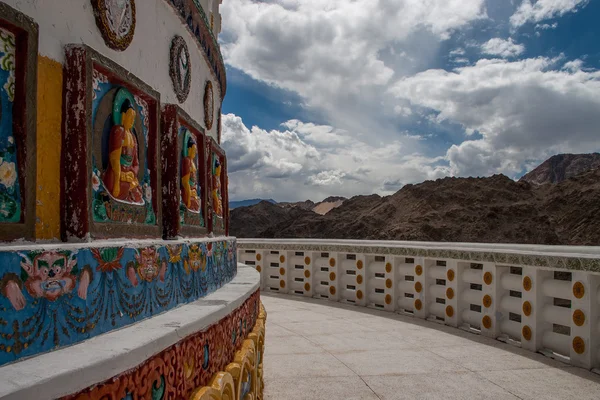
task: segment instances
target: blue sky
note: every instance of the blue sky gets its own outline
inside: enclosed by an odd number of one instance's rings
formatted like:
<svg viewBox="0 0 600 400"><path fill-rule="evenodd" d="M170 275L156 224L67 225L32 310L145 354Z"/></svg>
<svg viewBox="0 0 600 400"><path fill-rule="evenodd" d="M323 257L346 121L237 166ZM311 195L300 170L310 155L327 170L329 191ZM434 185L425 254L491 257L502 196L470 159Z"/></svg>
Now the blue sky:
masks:
<svg viewBox="0 0 600 400"><path fill-rule="evenodd" d="M449 176L487 176L499 172L516 179L551 155L562 152L600 151L600 75L599 0L328 0L272 0L266 1L228 0L221 5L223 28L220 39L228 74L228 90L223 106L223 138L230 165L230 199L273 198L279 201L319 200L330 195L391 194L406 184Z"/></svg>

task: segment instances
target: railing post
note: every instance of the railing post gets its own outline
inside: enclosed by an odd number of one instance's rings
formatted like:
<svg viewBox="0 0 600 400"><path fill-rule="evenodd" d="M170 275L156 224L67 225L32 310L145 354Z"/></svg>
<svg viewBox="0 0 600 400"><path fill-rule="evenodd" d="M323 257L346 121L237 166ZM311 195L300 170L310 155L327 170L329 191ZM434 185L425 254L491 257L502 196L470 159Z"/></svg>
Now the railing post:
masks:
<svg viewBox="0 0 600 400"><path fill-rule="evenodd" d="M314 292L313 277L313 269L312 265L313 265L312 253L308 252L304 252L304 257L303 261L304 267L304 286L305 296L309 297L313 297Z"/></svg>
<svg viewBox="0 0 600 400"><path fill-rule="evenodd" d="M428 276L428 268L434 264L434 260L427 260L423 257L419 257L414 259L418 263L415 267L414 285L415 289L414 298L414 316L424 319L429 315L428 307L428 299L426 295L427 289L430 284L430 279Z"/></svg>
<svg viewBox="0 0 600 400"><path fill-rule="evenodd" d="M445 324L451 326L458 327L460 323L462 310L459 305L459 300L461 296L464 285L461 278L463 266L458 265L461 264L455 260L447 260L446 265L446 288L445 293L446 309Z"/></svg>
<svg viewBox="0 0 600 400"><path fill-rule="evenodd" d="M482 303L482 308L481 333L486 336L496 339L500 331L500 322L498 308L500 300L501 300L499 294L501 291L501 275L499 270L494 263L486 262L483 266Z"/></svg>
<svg viewBox="0 0 600 400"><path fill-rule="evenodd" d="M571 310L572 314L571 323L571 341L570 360L572 365L590 369L595 366L598 352L598 317L597 313L598 307L598 284L596 276L583 272L577 271L572 273L572 287Z"/></svg>
<svg viewBox="0 0 600 400"><path fill-rule="evenodd" d="M395 258L392 256L386 256L385 261L385 281L386 279L385 288L384 309L387 311L392 311L392 312L396 309L395 292L396 285L395 270Z"/></svg>
<svg viewBox="0 0 600 400"><path fill-rule="evenodd" d="M366 306L367 302L366 282L368 274L366 272L366 263L365 254L361 253L357 254L356 265L356 301L358 305L362 306Z"/></svg>
<svg viewBox="0 0 600 400"><path fill-rule="evenodd" d="M522 309L523 311L521 323L521 344L522 348L535 352L539 350L543 347L542 342L545 326L542 316L542 311L545 304L545 299L543 294L542 285L544 277L543 271L541 271L537 268L523 266L522 284L523 288L522 295Z"/></svg>
<svg viewBox="0 0 600 400"><path fill-rule="evenodd" d="M338 253L329 253L329 277L328 275L329 283L329 300L338 302L340 297L339 278L339 266Z"/></svg>

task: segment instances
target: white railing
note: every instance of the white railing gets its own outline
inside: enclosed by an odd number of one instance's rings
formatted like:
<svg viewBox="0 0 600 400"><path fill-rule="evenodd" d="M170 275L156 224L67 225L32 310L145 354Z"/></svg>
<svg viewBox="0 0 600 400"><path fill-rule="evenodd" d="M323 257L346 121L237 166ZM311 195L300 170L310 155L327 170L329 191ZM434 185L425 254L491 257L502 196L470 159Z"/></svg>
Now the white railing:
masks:
<svg viewBox="0 0 600 400"><path fill-rule="evenodd" d="M255 267L261 274L261 289L358 305L411 315L498 339L589 369L600 368L600 247L485 244L299 239L238 239L238 262Z"/></svg>

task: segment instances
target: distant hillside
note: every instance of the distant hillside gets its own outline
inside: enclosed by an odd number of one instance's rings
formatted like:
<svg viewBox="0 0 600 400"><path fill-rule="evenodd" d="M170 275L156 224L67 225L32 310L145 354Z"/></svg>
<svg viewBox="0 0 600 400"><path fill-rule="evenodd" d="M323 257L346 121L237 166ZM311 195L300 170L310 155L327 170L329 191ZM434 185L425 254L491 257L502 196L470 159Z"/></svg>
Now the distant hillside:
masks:
<svg viewBox="0 0 600 400"><path fill-rule="evenodd" d="M549 183L559 183L564 181L569 178L579 175L584 172L594 169L600 168L600 153L592 153L590 154L561 154L551 157L536 168L522 177L519 181L524 181L538 185Z"/></svg>
<svg viewBox="0 0 600 400"><path fill-rule="evenodd" d="M407 240L466 242L519 243L580 245L600 245L600 169L592 169L575 176L563 179L560 183L548 185L532 184L525 180L517 182L503 175L481 178L446 178L414 185L406 185L394 195L383 197L377 195L355 196L323 215L297 207L283 208L269 203L232 211L231 220L231 234L239 237L288 238L329 238L352 239Z"/></svg>
<svg viewBox="0 0 600 400"><path fill-rule="evenodd" d="M230 201L229 203L229 207L230 209L234 209L240 207L251 206L260 203L261 201L265 201L269 202L273 204L277 204L277 202L271 199L267 200L261 199L249 199L251 200L234 201Z"/></svg>

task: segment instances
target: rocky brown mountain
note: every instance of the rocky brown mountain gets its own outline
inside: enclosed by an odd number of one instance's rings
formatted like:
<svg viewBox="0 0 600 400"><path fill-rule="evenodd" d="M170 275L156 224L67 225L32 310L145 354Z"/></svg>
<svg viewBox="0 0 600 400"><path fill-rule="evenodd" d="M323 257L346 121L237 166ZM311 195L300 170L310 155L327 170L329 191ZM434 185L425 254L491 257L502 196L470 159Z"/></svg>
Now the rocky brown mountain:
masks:
<svg viewBox="0 0 600 400"><path fill-rule="evenodd" d="M484 178L446 178L414 185L407 185L391 196L381 197L377 195L353 197L325 215L298 209L280 209L275 211L276 206L232 210L232 225L231 234L240 237L287 238L325 238L438 241L583 245L600 245L600 169L595 169L566 179L556 184L542 185L532 184L524 180L517 182L503 175L496 175Z"/></svg>
<svg viewBox="0 0 600 400"><path fill-rule="evenodd" d="M536 168L522 177L520 180L539 185L549 183L558 183L587 171L600 168L600 153L593 153L589 154L561 154L551 157Z"/></svg>

